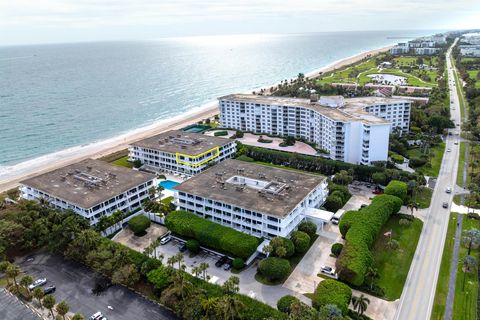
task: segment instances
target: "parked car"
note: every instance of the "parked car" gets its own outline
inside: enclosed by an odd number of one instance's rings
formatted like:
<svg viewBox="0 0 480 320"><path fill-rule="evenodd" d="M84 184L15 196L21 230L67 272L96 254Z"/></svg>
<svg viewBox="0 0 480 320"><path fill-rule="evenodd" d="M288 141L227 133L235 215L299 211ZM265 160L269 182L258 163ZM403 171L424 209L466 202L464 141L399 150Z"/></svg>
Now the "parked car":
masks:
<svg viewBox="0 0 480 320"><path fill-rule="evenodd" d="M160 244L163 245L164 245L171 241L172 240L171 236L167 236L165 237L160 240Z"/></svg>
<svg viewBox="0 0 480 320"><path fill-rule="evenodd" d="M54 293L56 291L56 287L53 285L49 286L48 286L44 288L44 293L45 295Z"/></svg>
<svg viewBox="0 0 480 320"><path fill-rule="evenodd" d="M187 246L186 243L181 243L183 244L179 247L179 251L181 252L185 252L187 250Z"/></svg>
<svg viewBox="0 0 480 320"><path fill-rule="evenodd" d="M446 189L446 193L450 194L452 192L452 188L451 187L447 187Z"/></svg>
<svg viewBox="0 0 480 320"><path fill-rule="evenodd" d="M223 269L226 271L230 270L232 267L233 261L230 259L228 259L226 263L223 265Z"/></svg>
<svg viewBox="0 0 480 320"><path fill-rule="evenodd" d="M449 148L448 147L447 152L451 152L451 149Z"/></svg>
<svg viewBox="0 0 480 320"><path fill-rule="evenodd" d="M458 145L458 141L455 141L454 144L457 145Z"/></svg>
<svg viewBox="0 0 480 320"><path fill-rule="evenodd" d="M448 203L447 202L443 202L442 207L444 208L448 208Z"/></svg>
<svg viewBox="0 0 480 320"><path fill-rule="evenodd" d="M219 268L220 267L225 264L225 263L228 259L228 257L226 256L222 256L215 264L215 266Z"/></svg>
<svg viewBox="0 0 480 320"><path fill-rule="evenodd" d="M37 287L43 286L43 285L47 283L47 279L45 278L40 278L36 280L33 283L28 286L29 290L32 290L36 288Z"/></svg>
<svg viewBox="0 0 480 320"><path fill-rule="evenodd" d="M327 274L331 276L334 276L335 274L335 269L334 269L331 267L325 266L321 266L321 272Z"/></svg>
<svg viewBox="0 0 480 320"><path fill-rule="evenodd" d="M91 316L90 316L89 320L107 320L107 318L100 312L96 312L96 313Z"/></svg>
<svg viewBox="0 0 480 320"><path fill-rule="evenodd" d="M377 195L382 194L383 194L383 191L380 189L378 188L374 190L373 191L372 193Z"/></svg>

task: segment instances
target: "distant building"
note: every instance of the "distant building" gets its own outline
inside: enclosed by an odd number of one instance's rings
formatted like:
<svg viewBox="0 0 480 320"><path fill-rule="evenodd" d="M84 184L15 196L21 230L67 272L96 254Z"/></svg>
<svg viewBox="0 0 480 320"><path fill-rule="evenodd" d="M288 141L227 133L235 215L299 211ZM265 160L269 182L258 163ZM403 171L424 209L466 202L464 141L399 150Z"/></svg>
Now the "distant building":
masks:
<svg viewBox="0 0 480 320"><path fill-rule="evenodd" d="M440 49L439 48L427 47L420 47L418 48L414 48L414 53L417 55L434 55L438 53Z"/></svg>
<svg viewBox="0 0 480 320"><path fill-rule="evenodd" d="M342 161L367 165L374 161L387 161L389 133L394 130L402 132L408 132L409 128L411 102L404 99L391 99L371 97L345 99L340 96L305 99L241 94L234 94L219 98L220 120L222 127L232 128L250 132L284 136L290 136L312 142L330 153L330 158Z"/></svg>
<svg viewBox="0 0 480 320"><path fill-rule="evenodd" d="M151 174L113 165L99 160L89 159L24 180L20 182L21 197L28 200L38 200L42 198L48 201L52 207L63 209L70 209L89 220L91 224L96 224L101 217L110 215L116 211L130 212L141 207L143 201L150 198L149 189L155 186L156 180L155 176Z"/></svg>
<svg viewBox="0 0 480 320"><path fill-rule="evenodd" d="M380 63L378 67L383 69L387 68L391 68L393 64L391 62L385 61L381 63Z"/></svg>
<svg viewBox="0 0 480 320"><path fill-rule="evenodd" d="M480 45L463 45L459 46L460 50L460 54L463 56L470 57L480 57Z"/></svg>
<svg viewBox="0 0 480 320"><path fill-rule="evenodd" d="M408 43L398 43L398 44L390 49L390 53L393 55L397 55L406 54L408 53L410 49Z"/></svg>
<svg viewBox="0 0 480 320"><path fill-rule="evenodd" d="M232 140L195 133L190 133L179 130L172 130L136 142L131 145L129 149L129 160L132 161L138 160L149 169L153 171L184 174L188 176L192 176L199 173L212 164L233 157L236 151L236 143Z"/></svg>
<svg viewBox="0 0 480 320"><path fill-rule="evenodd" d="M288 236L297 226L301 221L309 217L309 212L317 210L325 201L328 194L326 177L318 175L289 170L229 159L212 167L175 187L175 203L182 210L186 210L206 219L258 237L272 238L276 236Z"/></svg>

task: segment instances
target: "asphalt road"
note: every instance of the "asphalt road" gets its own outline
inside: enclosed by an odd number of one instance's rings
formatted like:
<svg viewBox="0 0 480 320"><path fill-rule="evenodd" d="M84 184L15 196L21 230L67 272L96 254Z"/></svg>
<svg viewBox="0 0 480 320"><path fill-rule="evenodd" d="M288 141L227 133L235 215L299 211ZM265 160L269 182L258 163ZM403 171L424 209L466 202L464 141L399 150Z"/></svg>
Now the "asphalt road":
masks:
<svg viewBox="0 0 480 320"><path fill-rule="evenodd" d="M64 300L70 305L70 311L82 313L87 318L99 310L110 320L130 320L134 319L143 320L157 320L178 319L169 311L145 299L139 295L121 286L112 286L97 296L91 293L91 289L94 287L96 276L92 270L80 264L73 262L64 260L63 257L46 253L39 253L34 256L34 260L29 262L25 261L19 261L21 269L35 278L47 277L47 285L56 285L55 295L57 302ZM114 310L109 310L106 306L112 306Z"/></svg>
<svg viewBox="0 0 480 320"><path fill-rule="evenodd" d="M460 144L456 145L453 143L460 138L454 134L447 137L446 146L438 179L432 197L432 204L428 210L419 242L405 285L395 317L399 320L414 319L430 319L435 293L448 224L451 204L453 199L453 194L447 194L444 190L448 187L454 187L456 183ZM450 89L451 101L451 115L453 122L460 125L460 110L459 99L454 82L453 68L450 59L451 47L447 53L448 84ZM444 201L450 205L448 209L441 208ZM460 132L458 125L452 132ZM447 153L447 149L452 150Z"/></svg>

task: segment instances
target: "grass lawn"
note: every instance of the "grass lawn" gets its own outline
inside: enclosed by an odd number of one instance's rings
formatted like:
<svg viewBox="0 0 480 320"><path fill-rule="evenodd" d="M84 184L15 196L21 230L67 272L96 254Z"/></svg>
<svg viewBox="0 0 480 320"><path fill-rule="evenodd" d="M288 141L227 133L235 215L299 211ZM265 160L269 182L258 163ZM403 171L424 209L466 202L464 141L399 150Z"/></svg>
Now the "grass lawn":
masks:
<svg viewBox="0 0 480 320"><path fill-rule="evenodd" d="M383 227L377 238L373 248L373 254L374 260L373 267L378 269L379 277L375 283L385 290L385 299L392 301L400 298L410 267L417 245L422 228L423 222L417 218L409 225L400 225L399 222L405 215L393 215ZM383 234L391 230L393 238L399 242L399 248L393 251L385 246L387 242Z"/></svg>
<svg viewBox="0 0 480 320"><path fill-rule="evenodd" d="M420 172L428 176L438 176L443 156L445 149L445 143L443 142L432 147L430 151L430 159L429 157L430 166L425 165L416 169L416 171ZM408 157L421 157L422 154L419 147L408 150Z"/></svg>
<svg viewBox="0 0 480 320"><path fill-rule="evenodd" d="M396 57L393 59L396 65L403 66L408 66L417 65L416 60L417 62L417 56L399 56L401 57ZM430 57L422 57L423 61L423 64L429 65L430 66L437 67L438 63L438 57L434 56Z"/></svg>
<svg viewBox="0 0 480 320"><path fill-rule="evenodd" d="M462 88L460 79L456 70L455 69L453 73L454 75L455 85L459 98L460 109L461 115L461 119L463 123L465 113L465 109L466 105L465 104L465 100L463 92L463 88ZM451 63L454 64L454 62Z"/></svg>
<svg viewBox="0 0 480 320"><path fill-rule="evenodd" d="M461 246L459 254L459 263L457 269L457 275L455 292L453 310L453 319L471 320L477 320L477 311L478 281L478 277L477 270L471 273L464 273L462 269L462 262L468 251L467 247ZM478 220L471 219L464 217L462 225L462 231L468 230L474 228L480 229L480 221ZM478 249L473 249L471 254L478 260L479 254ZM464 279L465 274L465 285L463 289Z"/></svg>
<svg viewBox="0 0 480 320"><path fill-rule="evenodd" d="M331 73L327 73L320 79L318 81L319 84L327 84L339 82L340 83L356 83L358 80L357 76L358 74L377 67L375 60L376 57L380 58L385 55L381 54L371 58L365 61L343 68L337 70Z"/></svg>
<svg viewBox="0 0 480 320"><path fill-rule="evenodd" d="M311 172L293 168L285 166L268 163L260 161L251 161L245 160L249 158L240 156L235 159L248 162L251 162L262 165L279 168L294 171L304 173L306 173L318 175L322 175L322 174L315 172Z"/></svg>
<svg viewBox="0 0 480 320"><path fill-rule="evenodd" d="M480 71L478 70L469 70L468 72L467 70L469 77L470 78L476 81L475 84L475 88L480 88L480 80L477 80L477 75Z"/></svg>
<svg viewBox="0 0 480 320"><path fill-rule="evenodd" d="M465 150L466 146L465 142L460 142L460 150L458 166L457 173L457 185L461 187L463 186L464 163L465 161ZM469 176L467 171L467 186L469 183ZM467 170L469 169L468 167Z"/></svg>
<svg viewBox="0 0 480 320"><path fill-rule="evenodd" d="M420 187L417 192L415 200L418 205L419 209L424 209L429 207L430 205L433 192L433 190L427 187ZM412 202L413 200L410 196L408 200L407 198L407 203Z"/></svg>
<svg viewBox="0 0 480 320"><path fill-rule="evenodd" d="M119 166L121 166L129 168L133 168L133 164L130 162L128 162L128 156L124 156L120 158L113 161L112 164Z"/></svg>
<svg viewBox="0 0 480 320"><path fill-rule="evenodd" d="M384 69L380 72L375 68L373 68L364 72L359 75L359 83L363 85L371 81L371 77L368 77L368 75L375 74L389 74L398 76L405 77L408 85L415 86L428 87L432 87L436 86L435 77L436 73L433 71L427 71L427 74L433 75L433 80L430 76L430 81L426 82L417 77L414 72L413 74L405 73L398 69Z"/></svg>
<svg viewBox="0 0 480 320"><path fill-rule="evenodd" d="M451 213L449 222L448 227L445 244L443 251L440 269L437 284L435 298L432 311L431 320L443 320L444 315L445 311L446 300L448 292L448 284L454 243L456 224L458 217L458 213Z"/></svg>

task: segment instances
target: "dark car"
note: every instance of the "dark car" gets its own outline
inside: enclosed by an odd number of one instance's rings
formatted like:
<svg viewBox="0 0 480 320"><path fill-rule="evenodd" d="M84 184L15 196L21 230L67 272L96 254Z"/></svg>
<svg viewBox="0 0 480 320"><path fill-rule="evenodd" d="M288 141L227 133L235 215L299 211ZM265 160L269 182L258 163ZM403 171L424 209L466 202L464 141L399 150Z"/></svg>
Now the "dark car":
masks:
<svg viewBox="0 0 480 320"><path fill-rule="evenodd" d="M228 259L228 257L226 256L222 256L215 264L216 267L221 267Z"/></svg>
<svg viewBox="0 0 480 320"><path fill-rule="evenodd" d="M49 286L48 286L43 289L44 291L44 293L45 295L54 293L56 291L56 287L53 285Z"/></svg>
<svg viewBox="0 0 480 320"><path fill-rule="evenodd" d="M443 202L442 207L444 208L448 208L448 203L447 202Z"/></svg>
<svg viewBox="0 0 480 320"><path fill-rule="evenodd" d="M179 251L181 252L185 252L187 250L187 246L186 243L184 243L179 247Z"/></svg>
<svg viewBox="0 0 480 320"><path fill-rule="evenodd" d="M223 269L226 271L230 270L232 267L233 261L230 259L228 259L226 263L223 265Z"/></svg>

